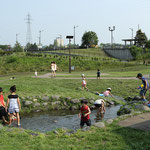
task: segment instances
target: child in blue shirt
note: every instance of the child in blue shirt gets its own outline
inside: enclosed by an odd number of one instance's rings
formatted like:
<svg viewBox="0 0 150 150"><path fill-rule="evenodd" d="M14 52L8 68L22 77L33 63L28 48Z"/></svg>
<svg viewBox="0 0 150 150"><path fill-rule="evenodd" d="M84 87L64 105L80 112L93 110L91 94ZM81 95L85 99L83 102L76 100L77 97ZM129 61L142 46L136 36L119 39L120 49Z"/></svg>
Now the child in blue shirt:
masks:
<svg viewBox="0 0 150 150"><path fill-rule="evenodd" d="M149 84L147 80L145 79L141 73L138 73L137 76L138 79L142 80L143 88L141 88L140 95L143 101L147 101L145 97L145 95L147 91L148 89L149 91Z"/></svg>

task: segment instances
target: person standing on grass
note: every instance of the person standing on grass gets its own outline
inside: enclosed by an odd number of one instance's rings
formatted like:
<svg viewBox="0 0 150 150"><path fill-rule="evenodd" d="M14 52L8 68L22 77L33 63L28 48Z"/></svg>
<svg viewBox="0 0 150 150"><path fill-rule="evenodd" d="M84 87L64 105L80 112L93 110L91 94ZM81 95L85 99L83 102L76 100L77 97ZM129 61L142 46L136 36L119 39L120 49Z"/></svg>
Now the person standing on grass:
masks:
<svg viewBox="0 0 150 150"><path fill-rule="evenodd" d="M82 100L81 102L82 106L78 115L80 119L81 116L80 125L80 126L82 129L85 123L87 126L91 126L91 122L90 117L91 111L87 104L88 104L88 101L86 100Z"/></svg>
<svg viewBox="0 0 150 150"><path fill-rule="evenodd" d="M54 77L56 77L57 66L55 61L54 63L53 61L54 65Z"/></svg>
<svg viewBox="0 0 150 150"><path fill-rule="evenodd" d="M138 79L142 80L142 84L144 85L143 88L141 88L140 94L141 98L143 101L147 101L145 95L147 91L148 89L149 91L149 84L147 80L145 79L141 73L138 73L137 76Z"/></svg>
<svg viewBox="0 0 150 150"><path fill-rule="evenodd" d="M82 90L84 90L84 87L88 92L88 89L86 85L87 84L85 79L85 75L83 78L82 76Z"/></svg>
<svg viewBox="0 0 150 150"><path fill-rule="evenodd" d="M7 112L7 108L9 104L9 109L8 110L10 114L9 123L9 125L11 125L14 113L16 113L17 119L17 125L20 126L20 120L19 111L21 110L21 106L20 101L18 95L16 95L16 86L15 85L11 87L10 88L10 93L11 93L8 97L7 103L6 106L6 110Z"/></svg>
<svg viewBox="0 0 150 150"><path fill-rule="evenodd" d="M54 62L51 62L51 77L54 77L55 68L54 67Z"/></svg>
<svg viewBox="0 0 150 150"><path fill-rule="evenodd" d="M99 69L97 69L97 79L100 79L100 74L101 74Z"/></svg>
<svg viewBox="0 0 150 150"><path fill-rule="evenodd" d="M0 120L1 118L4 124L8 124L9 122L5 119L8 118L8 114L5 110L5 103L3 95L3 90L0 86Z"/></svg>

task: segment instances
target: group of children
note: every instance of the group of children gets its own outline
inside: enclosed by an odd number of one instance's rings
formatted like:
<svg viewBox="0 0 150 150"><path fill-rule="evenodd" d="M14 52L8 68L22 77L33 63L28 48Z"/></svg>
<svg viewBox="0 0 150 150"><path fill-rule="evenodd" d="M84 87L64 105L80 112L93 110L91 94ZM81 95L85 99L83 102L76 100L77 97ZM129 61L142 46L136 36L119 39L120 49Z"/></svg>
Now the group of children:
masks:
<svg viewBox="0 0 150 150"><path fill-rule="evenodd" d="M7 103L5 103L3 95L3 90L4 89L0 88L0 119L2 119L3 123L6 124L11 125L12 121L16 119L17 119L17 125L20 126L20 120L19 111L21 110L21 106L20 101L18 95L16 95L16 87L15 85L11 87L10 88L10 95L8 95Z"/></svg>

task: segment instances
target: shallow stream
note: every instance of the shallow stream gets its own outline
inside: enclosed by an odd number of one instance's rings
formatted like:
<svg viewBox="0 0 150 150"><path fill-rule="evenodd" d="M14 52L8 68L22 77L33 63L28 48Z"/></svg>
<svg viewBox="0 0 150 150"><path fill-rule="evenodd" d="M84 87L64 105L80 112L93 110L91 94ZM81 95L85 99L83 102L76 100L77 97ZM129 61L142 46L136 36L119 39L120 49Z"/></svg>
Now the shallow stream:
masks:
<svg viewBox="0 0 150 150"><path fill-rule="evenodd" d="M34 113L27 116L23 116L21 119L21 126L22 128L31 130L36 131L45 132L53 130L58 128L62 128L64 127L68 129L76 129L80 128L80 120L78 117L78 111L73 112L71 111L49 111L51 112L41 113ZM117 111L118 111L120 107L119 105L117 106L107 107L106 110L106 112L104 116L104 120L107 119L113 118L117 117ZM91 117L92 124L96 122L95 120L96 118L96 110L93 110L91 113L90 117ZM16 122L12 123L15 124Z"/></svg>

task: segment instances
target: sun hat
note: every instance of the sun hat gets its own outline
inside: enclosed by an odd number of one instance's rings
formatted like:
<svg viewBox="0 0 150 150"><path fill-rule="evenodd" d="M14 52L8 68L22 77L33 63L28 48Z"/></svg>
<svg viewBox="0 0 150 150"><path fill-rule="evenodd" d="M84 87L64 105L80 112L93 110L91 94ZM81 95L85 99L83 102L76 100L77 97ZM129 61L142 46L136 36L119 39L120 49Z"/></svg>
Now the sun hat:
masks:
<svg viewBox="0 0 150 150"><path fill-rule="evenodd" d="M111 91L111 88L108 88L106 89Z"/></svg>

